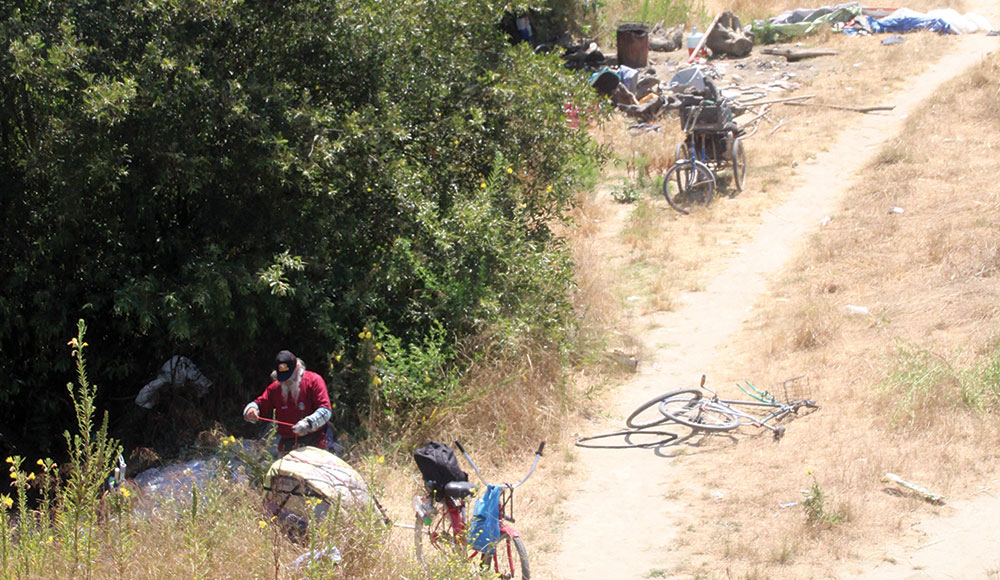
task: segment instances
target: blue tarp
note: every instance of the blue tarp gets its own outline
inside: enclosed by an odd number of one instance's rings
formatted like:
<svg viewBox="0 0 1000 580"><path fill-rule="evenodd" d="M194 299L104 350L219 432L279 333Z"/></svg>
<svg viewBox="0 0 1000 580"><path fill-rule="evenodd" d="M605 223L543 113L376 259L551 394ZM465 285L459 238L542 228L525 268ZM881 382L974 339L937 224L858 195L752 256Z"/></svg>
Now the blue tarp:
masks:
<svg viewBox="0 0 1000 580"><path fill-rule="evenodd" d="M896 33L923 30L952 34L958 33L948 22L940 18L930 17L922 13L902 8L889 15L879 19L870 19L870 25L873 33Z"/></svg>

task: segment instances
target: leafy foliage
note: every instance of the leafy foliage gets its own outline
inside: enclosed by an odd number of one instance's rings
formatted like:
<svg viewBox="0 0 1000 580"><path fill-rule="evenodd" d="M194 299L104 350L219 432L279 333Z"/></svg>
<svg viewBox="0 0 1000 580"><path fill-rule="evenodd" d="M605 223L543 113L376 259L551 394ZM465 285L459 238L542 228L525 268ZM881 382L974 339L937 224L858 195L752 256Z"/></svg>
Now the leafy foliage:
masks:
<svg viewBox="0 0 1000 580"><path fill-rule="evenodd" d="M510 45L498 27L504 3L489 1L385 3L350 0L317 3L208 0L38 3L22 0L0 7L0 230L0 260L10 268L0 283L0 358L5 368L32 369L12 376L0 390L0 403L18 410L28 385L45 385L70 368L54 347L79 317L86 317L103 350L90 360L109 385L101 392L124 401L172 354L187 354L215 381L219 407L227 413L262 387L273 352L288 347L313 365L340 351L344 362L329 382L343 389L340 399L357 408L369 401L370 378L354 336L362 326L380 324L410 360L428 344L427 358L453 365L444 346L496 326L557 342L567 320L566 292L571 282L566 254L548 226L562 219L572 202L580 161L592 156L586 134L564 122L561 104L592 99L585 83L567 75L554 56L536 55L525 45ZM67 404L55 392L45 391L31 401L31 414L66 416ZM25 425L7 438L45 441L47 429Z"/></svg>

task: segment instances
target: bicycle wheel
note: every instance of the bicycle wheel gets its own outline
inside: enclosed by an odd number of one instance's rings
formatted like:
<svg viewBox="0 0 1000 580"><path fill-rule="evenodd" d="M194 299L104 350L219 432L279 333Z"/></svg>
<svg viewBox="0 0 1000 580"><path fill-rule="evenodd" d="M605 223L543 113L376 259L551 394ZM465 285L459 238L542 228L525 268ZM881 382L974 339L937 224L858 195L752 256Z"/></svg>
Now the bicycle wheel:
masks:
<svg viewBox="0 0 1000 580"><path fill-rule="evenodd" d="M694 160L681 163L676 163L669 169L664 177L663 186L663 193L669 204L676 210L684 214L690 213L689 207L694 204L707 205L711 200L715 190L716 182L714 174L704 163Z"/></svg>
<svg viewBox="0 0 1000 580"><path fill-rule="evenodd" d="M737 191L742 191L745 183L747 166L746 154L742 139L739 137L734 138L730 147L730 157L732 161L733 169L733 176L734 185Z"/></svg>
<svg viewBox="0 0 1000 580"><path fill-rule="evenodd" d="M504 531L495 547L495 551L491 554L483 554L482 561L484 566L489 565L494 572L502 579L530 580L529 563L527 553L521 538L517 537L512 537Z"/></svg>
<svg viewBox="0 0 1000 580"><path fill-rule="evenodd" d="M692 396L696 399L702 397L702 392L697 389L685 389L666 393L650 400L636 408L629 416L626 420L626 425L631 428L636 429L643 429L649 427L661 425L671 420L665 417L661 414L652 420L644 418L640 420L639 415L663 401L670 398L686 394L690 397Z"/></svg>
<svg viewBox="0 0 1000 580"><path fill-rule="evenodd" d="M681 394L663 399L658 407L662 415L668 419L695 429L715 432L732 430L739 426L741 420L727 409L709 400L704 400L700 393L696 396Z"/></svg>

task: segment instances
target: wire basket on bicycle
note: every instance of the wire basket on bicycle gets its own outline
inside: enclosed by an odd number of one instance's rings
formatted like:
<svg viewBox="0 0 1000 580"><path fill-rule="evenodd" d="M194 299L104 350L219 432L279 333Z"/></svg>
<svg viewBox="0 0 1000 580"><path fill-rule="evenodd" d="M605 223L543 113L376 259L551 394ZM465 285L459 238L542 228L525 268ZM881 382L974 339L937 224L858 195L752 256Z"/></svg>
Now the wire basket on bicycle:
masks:
<svg viewBox="0 0 1000 580"><path fill-rule="evenodd" d="M777 384L774 390L779 393L784 397L783 401L788 404L805 401L814 401L809 376L803 375L789 379Z"/></svg>

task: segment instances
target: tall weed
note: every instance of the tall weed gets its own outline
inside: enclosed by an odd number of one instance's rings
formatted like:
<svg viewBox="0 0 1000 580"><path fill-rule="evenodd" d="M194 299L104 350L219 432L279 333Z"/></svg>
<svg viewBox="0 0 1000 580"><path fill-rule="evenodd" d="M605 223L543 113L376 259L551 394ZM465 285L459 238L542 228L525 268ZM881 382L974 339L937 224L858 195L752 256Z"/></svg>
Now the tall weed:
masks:
<svg viewBox="0 0 1000 580"><path fill-rule="evenodd" d="M81 568L85 578L90 578L95 557L96 537L93 531L96 527L101 487L123 449L116 441L108 436L108 417L106 411L99 426L95 425L97 385L89 382L86 371L86 364L84 355L86 326L84 320L78 320L78 335L68 342L76 365L78 385L66 384L76 414L77 434L71 435L68 431L64 432L69 452L69 474L60 494L56 520L56 524L66 542L64 546L74 571Z"/></svg>

